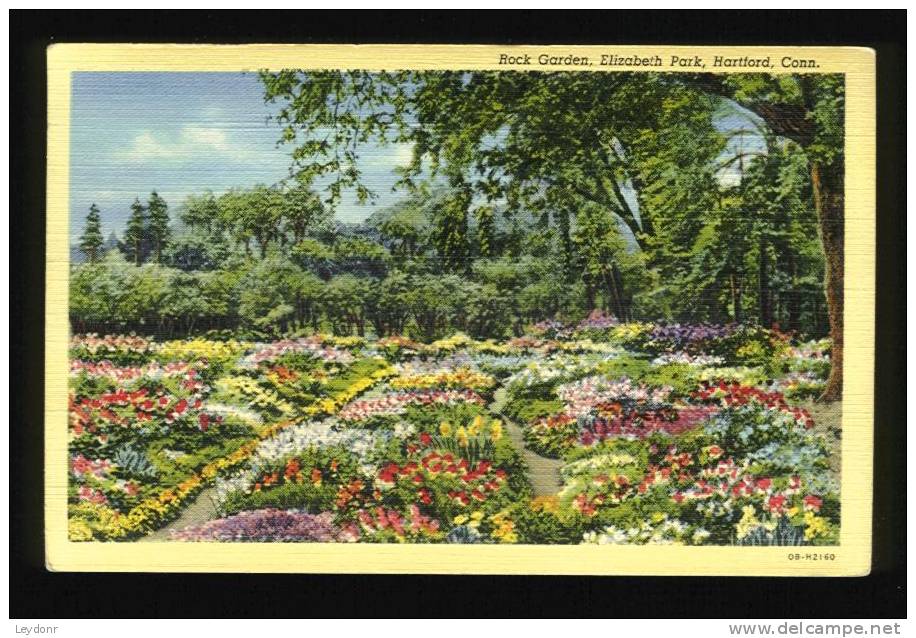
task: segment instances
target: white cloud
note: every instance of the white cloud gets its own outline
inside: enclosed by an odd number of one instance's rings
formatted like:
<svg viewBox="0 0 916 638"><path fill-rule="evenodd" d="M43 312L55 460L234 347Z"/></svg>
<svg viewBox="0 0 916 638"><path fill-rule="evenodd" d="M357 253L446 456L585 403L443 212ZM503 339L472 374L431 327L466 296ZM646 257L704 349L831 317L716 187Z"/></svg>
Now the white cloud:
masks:
<svg viewBox="0 0 916 638"><path fill-rule="evenodd" d="M399 144L395 152L395 160L396 164L402 167L405 167L409 165L413 158L413 144Z"/></svg>
<svg viewBox="0 0 916 638"><path fill-rule="evenodd" d="M136 162L152 160L190 161L201 155L216 154L223 156L230 156L236 159L248 156L248 150L230 142L229 137L224 129L197 125L184 125L176 135L171 137L156 134L151 131L144 131L135 136L130 147L124 154L124 159Z"/></svg>
<svg viewBox="0 0 916 638"><path fill-rule="evenodd" d="M375 148L363 155L361 164L364 169L374 171L408 166L412 159L413 151L413 144L403 144L399 143Z"/></svg>

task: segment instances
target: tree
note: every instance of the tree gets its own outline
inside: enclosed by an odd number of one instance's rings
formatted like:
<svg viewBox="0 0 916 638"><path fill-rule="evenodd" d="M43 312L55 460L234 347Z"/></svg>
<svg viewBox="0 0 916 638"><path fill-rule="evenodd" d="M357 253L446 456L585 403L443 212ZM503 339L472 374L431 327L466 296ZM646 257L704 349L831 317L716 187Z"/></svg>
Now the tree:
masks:
<svg viewBox="0 0 916 638"><path fill-rule="evenodd" d="M471 251L468 219L471 196L470 189L465 186L454 191L447 196L435 216L435 224L431 238L438 255L441 271L450 273L465 274L470 273L471 263Z"/></svg>
<svg viewBox="0 0 916 638"><path fill-rule="evenodd" d="M594 205L582 207L577 218L577 227L574 236L581 262L581 267L589 301L589 311L595 307L595 297L600 290L605 298L605 309L610 311L619 319L625 321L631 318L631 297L625 289L620 264L625 254L625 244L616 225L606 210Z"/></svg>
<svg viewBox="0 0 916 638"><path fill-rule="evenodd" d="M298 184L283 193L283 204L282 217L286 232L291 232L294 245L304 239L309 231L326 225L330 218L329 212L322 202L319 195L303 184Z"/></svg>
<svg viewBox="0 0 916 638"><path fill-rule="evenodd" d="M715 101L667 81L662 74L505 73L497 72L300 72L292 70L261 74L268 101L282 103L276 119L283 127L282 141L298 144L293 153L295 169L304 176L328 176L329 201L338 201L341 188L352 187L371 193L362 182L355 147L365 141L413 143L413 162L402 171L404 185L411 186L425 168L446 178L451 188L470 188L488 201L505 200L509 213L523 208L534 213L544 212L549 203L576 197L608 209L629 227L641 246L655 229L652 211L638 211L626 191L640 188L647 173L663 174L666 169L705 165L721 151L711 117ZM448 251L459 249L462 228L458 205L446 218L441 240L449 238ZM662 131L653 144L646 131Z"/></svg>
<svg viewBox="0 0 916 638"><path fill-rule="evenodd" d="M355 330L358 336L364 336L367 319L367 308L369 301L369 292L372 287L369 279L348 274L343 274L332 279L327 285L325 292L325 306L327 310L327 315L333 326L336 334L350 335Z"/></svg>
<svg viewBox="0 0 916 638"><path fill-rule="evenodd" d="M253 263L251 268L239 283L239 313L245 324L274 332L284 332L295 317L296 309L296 296L298 280L301 271L291 262L277 255L272 255L268 258Z"/></svg>
<svg viewBox="0 0 916 638"><path fill-rule="evenodd" d="M283 194L279 188L259 184L250 189L233 189L223 194L218 200L219 216L224 226L228 229L234 240L244 247L246 254L250 254L252 240L257 244L261 259L266 258L269 244L283 239L282 219L287 205Z"/></svg>
<svg viewBox="0 0 916 638"><path fill-rule="evenodd" d="M351 274L380 279L385 276L389 259L389 252L377 243L360 237L347 237L337 241L333 247L333 252L335 264L335 271L344 274Z"/></svg>
<svg viewBox="0 0 916 638"><path fill-rule="evenodd" d="M124 238L125 252L126 256L138 266L142 264L145 256L146 232L146 211L137 197L131 207L131 212L127 222Z"/></svg>
<svg viewBox="0 0 916 638"><path fill-rule="evenodd" d="M682 81L708 92L734 101L759 116L774 134L793 141L803 149L808 159L812 191L819 223L819 233L825 258L825 288L831 341L831 371L821 401L839 400L842 396L843 365L844 215L844 126L845 88L843 76L810 74L788 76L703 74L698 76L686 76Z"/></svg>
<svg viewBox="0 0 916 638"><path fill-rule="evenodd" d="M436 209L444 195L440 192L430 193L418 188L415 192L407 193L404 198L387 208L372 214L365 222L370 226L378 230L382 242L389 250L396 263L400 266L418 257L427 250L427 242L430 231L430 221L434 218Z"/></svg>
<svg viewBox="0 0 916 638"><path fill-rule="evenodd" d="M161 264L163 250L167 243L170 236L168 207L166 202L158 195L156 191L152 191L147 207L148 231L149 238L152 245L152 249L155 254L155 261Z"/></svg>
<svg viewBox="0 0 916 638"><path fill-rule="evenodd" d="M411 285L408 277L402 272L395 271L390 273L387 277L369 290L366 307L368 316L377 336L381 337L393 334L402 334L410 316L409 299Z"/></svg>
<svg viewBox="0 0 916 638"><path fill-rule="evenodd" d="M468 218L471 202L502 203L507 216L523 211L536 216L558 211L560 223L585 204L611 213L647 257L649 267L682 261L716 203L718 188L715 176L727 140L715 127L714 116L725 97L758 115L774 135L795 141L806 153L826 264L825 285L834 363L823 400L837 399L841 395L843 347L843 78L829 75L699 75L628 73L418 71L390 73L288 70L261 74L267 101L280 103L277 120L283 128L282 141L294 144L294 170L306 178L325 177L329 202L339 201L342 188L354 188L361 200L371 196L358 165L360 143L411 143L413 160L402 172L402 185L411 188L427 173L444 178L454 193L471 192L443 209L432 236L445 267L460 273L468 237ZM773 246L763 234L757 246L757 279L764 278L759 314L769 319ZM585 269L594 293L596 276L610 296L615 275Z"/></svg>
<svg viewBox="0 0 916 638"><path fill-rule="evenodd" d="M86 220L84 231L81 237L79 246L90 262L97 262L101 256L100 251L104 244L104 240L101 230L100 211L94 202L90 207Z"/></svg>

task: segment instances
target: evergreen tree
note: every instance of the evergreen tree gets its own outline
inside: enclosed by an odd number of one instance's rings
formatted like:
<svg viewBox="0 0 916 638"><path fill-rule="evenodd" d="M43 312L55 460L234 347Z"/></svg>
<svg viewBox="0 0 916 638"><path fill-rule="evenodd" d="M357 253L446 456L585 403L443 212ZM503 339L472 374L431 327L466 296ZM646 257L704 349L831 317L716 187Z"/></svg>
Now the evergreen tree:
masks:
<svg viewBox="0 0 916 638"><path fill-rule="evenodd" d="M167 203L153 190L147 205L148 232L149 238L152 243L152 249L155 253L155 258L157 263L161 263L162 251L168 242L170 234L169 227L169 216Z"/></svg>
<svg viewBox="0 0 916 638"><path fill-rule="evenodd" d="M101 232L100 215L99 210L94 202L90 207L89 212L86 218L86 223L84 231L81 237L79 247L91 262L97 262L101 254L101 250L104 244L104 240Z"/></svg>
<svg viewBox="0 0 916 638"><path fill-rule="evenodd" d="M143 263L144 253L144 241L146 234L146 211L137 197L131 207L131 213L127 223L124 238L125 255L138 266Z"/></svg>

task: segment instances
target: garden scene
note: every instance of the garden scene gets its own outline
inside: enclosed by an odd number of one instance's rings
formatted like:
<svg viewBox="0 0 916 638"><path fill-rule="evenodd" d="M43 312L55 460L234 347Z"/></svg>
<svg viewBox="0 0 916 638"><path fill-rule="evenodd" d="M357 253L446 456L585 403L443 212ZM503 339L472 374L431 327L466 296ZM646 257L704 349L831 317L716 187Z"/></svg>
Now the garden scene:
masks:
<svg viewBox="0 0 916 638"><path fill-rule="evenodd" d="M693 75L637 73L403 72L283 72L254 74L75 74L74 99L69 374L69 537L71 541L543 544L833 545L839 543L842 362L843 79L839 76ZM113 163L86 155L88 143L121 160Z"/></svg>

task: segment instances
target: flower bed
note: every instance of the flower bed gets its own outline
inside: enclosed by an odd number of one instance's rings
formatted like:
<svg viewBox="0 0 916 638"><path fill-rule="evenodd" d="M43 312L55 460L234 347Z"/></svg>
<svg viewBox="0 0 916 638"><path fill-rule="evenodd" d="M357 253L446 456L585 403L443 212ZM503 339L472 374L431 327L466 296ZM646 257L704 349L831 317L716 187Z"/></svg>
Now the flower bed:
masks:
<svg viewBox="0 0 916 638"><path fill-rule="evenodd" d="M106 359L97 362L74 358L71 363L70 430L70 536L71 540L129 539L156 529L175 516L189 499L219 474L239 466L254 452L260 439L270 437L291 423L289 419L264 427L263 410L257 411L258 419L246 417L246 408L259 407L254 400L236 410L222 402L209 409L212 388L203 379L207 377L206 359L200 357L193 365L182 362L137 361L135 365L116 365L108 359L126 360L117 349L121 344L132 357L142 351L148 357L207 354L242 351L234 345L206 345L199 339L179 347L172 342L160 346L144 340L108 338L98 345L95 340L88 341L97 352L104 351ZM303 415L329 414L393 372L383 362L370 360L324 388L324 393L309 404L299 406ZM76 344L78 354L86 355L85 339Z"/></svg>
<svg viewBox="0 0 916 638"><path fill-rule="evenodd" d="M595 314L571 325L551 321L534 327L531 335L500 342L474 340L460 334L425 345L399 336L380 339L320 335L260 343L198 339L161 342L134 336L76 336L71 343L69 498L71 540L130 540L172 521L199 490L215 484L220 518L172 533L173 540L220 542L331 542L685 544L833 544L839 536L839 491L827 440L797 401L818 393L829 371L829 343L794 343L772 331L736 326L631 324ZM489 412L489 401L500 401L500 412L521 425L526 448L563 462L557 493L533 499L521 452L507 437L503 416Z"/></svg>

